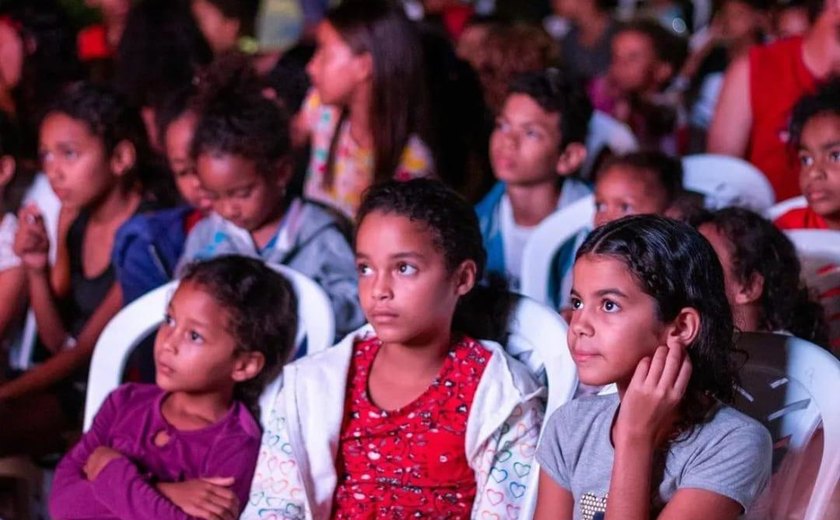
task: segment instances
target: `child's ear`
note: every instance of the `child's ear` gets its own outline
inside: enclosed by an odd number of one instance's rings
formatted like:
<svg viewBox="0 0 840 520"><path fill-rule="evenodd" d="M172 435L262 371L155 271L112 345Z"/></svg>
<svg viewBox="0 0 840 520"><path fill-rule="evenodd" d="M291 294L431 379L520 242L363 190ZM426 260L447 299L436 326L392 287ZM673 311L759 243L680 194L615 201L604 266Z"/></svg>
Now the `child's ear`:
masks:
<svg viewBox="0 0 840 520"><path fill-rule="evenodd" d="M284 190L288 186L292 179L293 173L294 175L293 161L290 156L280 160L275 163L276 179L277 186Z"/></svg>
<svg viewBox="0 0 840 520"><path fill-rule="evenodd" d="M373 60L371 53L367 52L356 57L357 67L355 68L357 79L361 81L365 81L372 78L374 69Z"/></svg>
<svg viewBox="0 0 840 520"><path fill-rule="evenodd" d="M0 187L6 187L11 181L14 175L16 167L16 162L13 156L5 155L0 158Z"/></svg>
<svg viewBox="0 0 840 520"><path fill-rule="evenodd" d="M764 277L760 274L755 272L746 283L739 284L739 288L734 297L734 301L736 304L743 305L751 304L759 300L763 294L764 286Z"/></svg>
<svg viewBox="0 0 840 520"><path fill-rule="evenodd" d="M119 177L124 175L134 167L136 160L136 149L130 141L122 140L115 146L110 159L110 165L112 173Z"/></svg>
<svg viewBox="0 0 840 520"><path fill-rule="evenodd" d="M566 146L558 159L556 166L556 173L561 176L567 176L572 174L579 169L586 159L587 155L587 151L585 145L577 142L573 142Z"/></svg>
<svg viewBox="0 0 840 520"><path fill-rule="evenodd" d="M458 295L462 296L468 293L474 286L476 282L477 264L471 259L462 262L455 271L456 290Z"/></svg>
<svg viewBox="0 0 840 520"><path fill-rule="evenodd" d="M699 334L701 325L701 319L698 311L691 307L687 307L680 310L676 317L666 329L665 343L669 348L674 347L680 347L684 349L693 343Z"/></svg>
<svg viewBox="0 0 840 520"><path fill-rule="evenodd" d="M265 364L265 358L263 354L259 352L252 351L238 354L237 359L232 374L232 379L236 382L244 382L257 376L262 370Z"/></svg>

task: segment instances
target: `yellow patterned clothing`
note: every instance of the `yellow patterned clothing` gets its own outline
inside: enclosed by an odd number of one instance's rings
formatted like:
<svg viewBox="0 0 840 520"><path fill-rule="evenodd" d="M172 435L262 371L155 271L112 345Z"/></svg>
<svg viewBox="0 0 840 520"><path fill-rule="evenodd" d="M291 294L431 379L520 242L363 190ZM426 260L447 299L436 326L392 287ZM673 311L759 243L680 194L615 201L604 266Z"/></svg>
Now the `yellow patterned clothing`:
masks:
<svg viewBox="0 0 840 520"><path fill-rule="evenodd" d="M330 147L340 115L340 108L332 106L323 105L316 91L311 90L304 104L302 117L310 133L311 141L311 155L303 194L308 198L328 204L340 210L352 219L359 207L362 193L373 181L374 154L372 149L360 147L350 136L350 122L345 120L341 127L335 151L332 185L328 187L323 186L326 172ZM412 135L404 150L401 161L395 173L395 178L401 180L432 175L434 165L430 150L417 136Z"/></svg>

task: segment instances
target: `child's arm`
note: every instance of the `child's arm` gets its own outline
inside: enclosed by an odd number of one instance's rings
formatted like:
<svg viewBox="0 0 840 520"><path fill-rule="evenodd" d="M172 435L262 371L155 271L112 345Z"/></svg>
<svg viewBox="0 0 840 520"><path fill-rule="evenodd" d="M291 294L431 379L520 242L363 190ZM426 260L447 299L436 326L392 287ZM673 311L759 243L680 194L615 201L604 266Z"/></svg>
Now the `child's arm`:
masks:
<svg viewBox="0 0 840 520"><path fill-rule="evenodd" d="M69 294L71 287L71 272L69 252L67 245L68 234L71 226L78 216L79 212L78 209L68 207L63 205L60 210L57 226L57 242L55 264L52 266L50 279L51 287L55 294L62 298Z"/></svg>
<svg viewBox="0 0 840 520"><path fill-rule="evenodd" d="M569 520L573 517L574 503L574 498L571 492L556 483L544 470L540 470L536 510L534 515L533 520Z"/></svg>
<svg viewBox="0 0 840 520"><path fill-rule="evenodd" d="M108 322L121 308L122 296L118 285L114 284L108 292L103 301L85 325L78 337L75 348L61 350L35 369L28 371L19 378L0 386L0 402L5 399L14 399L45 389L67 377L89 360L98 337ZM55 311L53 301L40 302L45 306L49 305ZM36 311L36 321L40 328L41 322ZM46 280L42 280L42 284L46 284Z"/></svg>
<svg viewBox="0 0 840 520"><path fill-rule="evenodd" d="M7 329L21 313L25 299L24 295L26 291L25 281L26 279L24 269L19 266L0 271L0 338L6 337Z"/></svg>
<svg viewBox="0 0 840 520"><path fill-rule="evenodd" d="M738 58L730 64L727 70L715 112L709 129L707 149L708 153L715 153L742 157L746 155L753 121L750 99L750 80L749 57L745 55Z"/></svg>
<svg viewBox="0 0 840 520"><path fill-rule="evenodd" d="M533 480L530 475L535 466L534 462L544 411L544 405L541 399L535 397L528 400L518 406L481 454L477 474L483 479L478 482L472 517L482 518L486 516L498 515L502 518L506 518L509 511L517 511L522 507L529 482ZM490 461L489 465L485 466L485 461Z"/></svg>
<svg viewBox="0 0 840 520"><path fill-rule="evenodd" d="M640 361L622 400L613 431L615 454L609 490L606 520L646 520L650 518L650 497L654 452L664 428L668 428L687 388L691 373L691 365L688 357L679 346L671 347L659 346L651 358L645 358ZM718 518L710 511L705 511L703 518Z"/></svg>

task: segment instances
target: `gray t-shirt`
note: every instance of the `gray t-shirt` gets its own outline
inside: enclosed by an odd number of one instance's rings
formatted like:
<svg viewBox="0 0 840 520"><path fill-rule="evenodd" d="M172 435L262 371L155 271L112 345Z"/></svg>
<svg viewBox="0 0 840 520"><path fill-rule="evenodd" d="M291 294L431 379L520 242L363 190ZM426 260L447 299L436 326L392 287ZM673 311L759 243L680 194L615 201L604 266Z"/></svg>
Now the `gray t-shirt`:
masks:
<svg viewBox="0 0 840 520"><path fill-rule="evenodd" d="M654 497L652 511L657 514L680 488L694 488L706 490L728 497L738 502L746 511L767 483L771 472L772 444L770 434L761 424L731 408L721 405L710 421L696 428L686 437L672 444L662 464L654 463L654 481L660 480L658 497ZM611 426L619 405L618 394L575 399L562 406L550 417L536 455L541 468L559 485L572 493L575 501L574 520L599 520L604 518L615 451L611 443Z"/></svg>

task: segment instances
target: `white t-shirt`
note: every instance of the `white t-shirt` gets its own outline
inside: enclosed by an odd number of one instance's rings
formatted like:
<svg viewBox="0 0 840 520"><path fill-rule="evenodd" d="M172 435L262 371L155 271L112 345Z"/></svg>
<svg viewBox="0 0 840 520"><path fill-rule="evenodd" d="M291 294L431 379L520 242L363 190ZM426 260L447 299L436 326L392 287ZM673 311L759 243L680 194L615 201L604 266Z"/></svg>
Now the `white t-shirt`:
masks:
<svg viewBox="0 0 840 520"><path fill-rule="evenodd" d="M12 213L6 213L0 222L0 271L4 271L8 269L20 266L21 262L20 258L16 256L13 250L14 241L17 230L17 217Z"/></svg>
<svg viewBox="0 0 840 520"><path fill-rule="evenodd" d="M500 225L502 236L504 237L503 244L505 266L507 271L506 275L511 290L516 291L520 288L522 266L522 255L525 245L536 226L521 226L516 224L514 219L512 207L508 196L504 195L501 200L500 213Z"/></svg>

